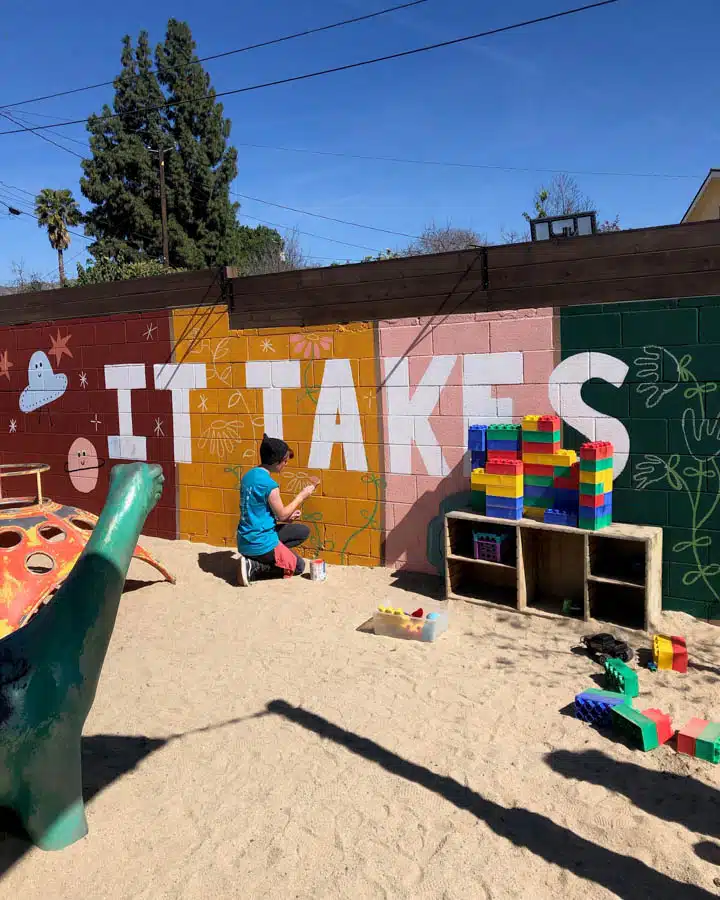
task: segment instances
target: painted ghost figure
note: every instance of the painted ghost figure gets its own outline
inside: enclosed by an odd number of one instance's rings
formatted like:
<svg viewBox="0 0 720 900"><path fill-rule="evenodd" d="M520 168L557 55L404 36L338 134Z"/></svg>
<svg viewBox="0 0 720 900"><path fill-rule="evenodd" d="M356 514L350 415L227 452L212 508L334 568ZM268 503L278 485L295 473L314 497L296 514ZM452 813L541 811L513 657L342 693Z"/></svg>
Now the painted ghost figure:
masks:
<svg viewBox="0 0 720 900"><path fill-rule="evenodd" d="M19 407L22 412L29 413L53 402L61 397L66 391L68 385L67 376L62 373L54 373L52 366L46 354L40 351L36 351L31 356L28 368L28 386L22 391L19 402Z"/></svg>

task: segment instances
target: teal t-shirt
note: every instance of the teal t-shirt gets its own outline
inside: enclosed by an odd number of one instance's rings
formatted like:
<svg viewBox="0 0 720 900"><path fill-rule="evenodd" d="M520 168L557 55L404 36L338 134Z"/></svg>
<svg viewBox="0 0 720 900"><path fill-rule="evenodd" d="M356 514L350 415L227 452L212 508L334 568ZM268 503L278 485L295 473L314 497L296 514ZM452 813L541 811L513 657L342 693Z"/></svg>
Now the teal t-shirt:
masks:
<svg viewBox="0 0 720 900"><path fill-rule="evenodd" d="M241 479L240 492L240 519L237 531L237 540L238 550L241 554L249 556L260 556L273 550L280 543L276 530L276 522L268 503L269 494L279 486L264 467L259 466L248 471Z"/></svg>

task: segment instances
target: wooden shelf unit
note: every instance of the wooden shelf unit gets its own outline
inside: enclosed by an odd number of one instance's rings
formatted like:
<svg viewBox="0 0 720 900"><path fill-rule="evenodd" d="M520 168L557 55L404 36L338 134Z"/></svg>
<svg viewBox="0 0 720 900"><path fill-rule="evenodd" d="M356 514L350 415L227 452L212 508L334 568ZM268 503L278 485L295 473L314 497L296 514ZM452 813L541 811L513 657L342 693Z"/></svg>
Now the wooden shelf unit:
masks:
<svg viewBox="0 0 720 900"><path fill-rule="evenodd" d="M516 522L480 515L469 510L456 510L445 515L446 598L512 608L522 612L543 615L561 615L565 601L571 601L571 615L585 621L598 620L612 625L649 631L657 625L661 610L662 554L662 527L615 524L596 532L562 525L548 524L525 518ZM514 544L506 561L497 563L472 559L472 530L495 531L512 535Z"/></svg>

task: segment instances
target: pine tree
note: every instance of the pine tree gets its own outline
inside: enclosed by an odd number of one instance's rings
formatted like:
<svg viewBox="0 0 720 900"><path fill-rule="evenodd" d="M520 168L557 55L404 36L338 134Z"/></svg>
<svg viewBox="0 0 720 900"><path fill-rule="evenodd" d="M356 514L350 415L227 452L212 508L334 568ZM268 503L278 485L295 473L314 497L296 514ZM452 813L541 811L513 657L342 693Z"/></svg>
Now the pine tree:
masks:
<svg viewBox="0 0 720 900"><path fill-rule="evenodd" d="M157 260L161 255L158 149L161 145L164 130L161 112L140 108L162 105L164 97L152 68L152 61L147 32L142 31L134 50L130 36L124 36L121 58L122 70L114 82L115 96L112 110L105 104L101 116L92 115L88 121L92 158L82 162L85 177L80 182L82 193L93 205L86 217L86 232L97 240L88 248L96 260L107 259L120 262L132 262L148 258Z"/></svg>
<svg viewBox="0 0 720 900"><path fill-rule="evenodd" d="M231 202L229 195L230 184L237 175L237 150L227 145L231 124L223 115L223 105L216 101L214 89L195 52L196 46L187 23L171 19L168 24L165 42L156 48L158 79L166 90L170 104L166 111L166 125L169 142L166 164L171 264L190 268L238 264L241 252L237 216L239 204Z"/></svg>

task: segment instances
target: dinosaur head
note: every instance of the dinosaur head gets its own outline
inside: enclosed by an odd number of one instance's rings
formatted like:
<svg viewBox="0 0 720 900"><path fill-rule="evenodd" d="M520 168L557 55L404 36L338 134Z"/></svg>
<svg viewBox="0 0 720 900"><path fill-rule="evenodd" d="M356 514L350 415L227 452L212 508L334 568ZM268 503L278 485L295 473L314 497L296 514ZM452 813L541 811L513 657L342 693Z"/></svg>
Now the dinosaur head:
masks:
<svg viewBox="0 0 720 900"><path fill-rule="evenodd" d="M148 515L158 502L162 493L164 482L164 475L161 465L149 465L143 462L114 466L110 474L110 489L108 495L108 501L113 500L125 506L129 504L138 505L142 511L144 516Z"/></svg>

